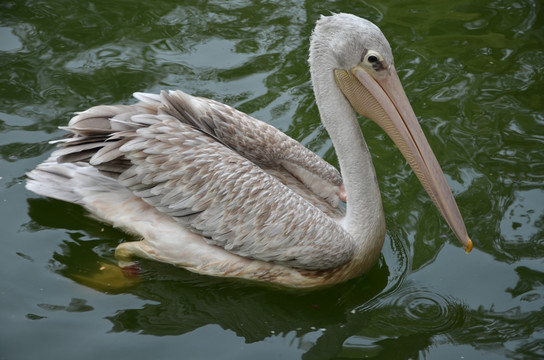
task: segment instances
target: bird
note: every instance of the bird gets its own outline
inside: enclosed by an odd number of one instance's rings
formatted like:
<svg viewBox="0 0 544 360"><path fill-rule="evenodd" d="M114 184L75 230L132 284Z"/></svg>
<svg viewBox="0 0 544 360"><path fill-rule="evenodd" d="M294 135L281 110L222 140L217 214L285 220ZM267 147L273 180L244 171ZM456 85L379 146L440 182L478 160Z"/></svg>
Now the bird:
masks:
<svg viewBox="0 0 544 360"><path fill-rule="evenodd" d="M310 39L309 67L313 89L322 124L328 133L337 156L340 171L278 129L224 104L177 90L163 91L158 94L135 93L136 103L129 105L98 105L75 115L64 128L69 136L52 142L59 146L50 157L27 174L26 187L37 194L81 205L94 217L137 236L139 240L120 243L114 252L118 261L144 258L172 264L203 275L242 279L292 288L316 288L344 282L366 272L378 261L385 239L385 218L375 170L356 115L371 119L380 126L400 150L436 206L466 251L470 252L472 244L452 192L404 91L395 67L391 47L381 30L372 22L352 14L336 13L318 18Z"/></svg>

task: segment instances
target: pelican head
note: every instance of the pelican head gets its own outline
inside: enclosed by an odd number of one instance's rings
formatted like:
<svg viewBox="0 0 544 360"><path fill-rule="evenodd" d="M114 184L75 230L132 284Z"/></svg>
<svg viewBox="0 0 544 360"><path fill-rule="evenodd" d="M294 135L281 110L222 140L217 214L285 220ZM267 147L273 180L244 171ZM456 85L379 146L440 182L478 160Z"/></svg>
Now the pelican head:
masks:
<svg viewBox="0 0 544 360"><path fill-rule="evenodd" d="M318 22L314 32L310 60L328 64L330 73L344 97L357 113L374 121L383 129L394 142L408 162L436 206L467 252L471 251L472 243L468 236L464 223L452 193L438 162L426 138L404 91L396 70L390 45L378 27L369 21L349 14L338 14L328 17L323 16ZM313 78L319 79L318 75L312 74ZM319 80L313 87L319 87ZM318 69L327 69L325 65Z"/></svg>

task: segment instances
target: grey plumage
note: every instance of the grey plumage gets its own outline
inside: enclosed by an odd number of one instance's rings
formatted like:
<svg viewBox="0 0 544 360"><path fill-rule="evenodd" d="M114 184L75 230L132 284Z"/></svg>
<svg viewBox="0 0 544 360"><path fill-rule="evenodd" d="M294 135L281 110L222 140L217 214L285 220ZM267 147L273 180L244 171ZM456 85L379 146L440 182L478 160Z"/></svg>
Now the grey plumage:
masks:
<svg viewBox="0 0 544 360"><path fill-rule="evenodd" d="M344 214L334 190L341 184L340 174L333 167L289 137L266 123L257 120L230 107L211 100L196 98L179 91L168 93L164 92L158 97L151 94L136 94L142 102L129 106L97 106L75 116L66 128L74 136L63 140L61 149L52 154L59 164L76 162L80 170L90 165L112 178L121 186L196 234L201 234L207 242L244 257L306 269L319 270L337 267L350 259L353 252L353 244L349 235L333 220ZM66 175L62 166L53 167L54 160L29 173L29 188L39 193L71 202L82 203L73 196L59 196L60 191L48 191L38 185ZM320 185L313 182L306 184L287 170L284 164L289 164L289 168L298 168L320 179ZM322 197L312 192L312 188L321 187L325 190Z"/></svg>

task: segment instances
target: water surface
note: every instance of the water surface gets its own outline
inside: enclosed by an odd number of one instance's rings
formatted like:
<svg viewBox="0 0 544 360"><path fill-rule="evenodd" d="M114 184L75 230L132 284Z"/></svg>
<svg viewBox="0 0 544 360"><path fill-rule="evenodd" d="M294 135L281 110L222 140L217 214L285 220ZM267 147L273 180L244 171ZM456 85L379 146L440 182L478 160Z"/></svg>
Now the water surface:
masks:
<svg viewBox="0 0 544 360"><path fill-rule="evenodd" d="M270 1L32 1L4 1L0 5L0 221L2 227L0 261L0 357L5 359L56 358L168 358L275 359L279 358L340 359L372 357L388 359L431 358L535 359L544 357L544 151L544 16L541 4L535 0L505 1ZM169 265L142 260L140 277L124 277L115 266L113 252L118 243L135 239L88 217L80 207L36 196L24 189L24 174L46 158L54 148L47 142L64 135L57 127L65 124L73 113L94 105L133 102L132 92L177 89L225 102L277 127L336 165L334 150L320 122L311 89L307 64L308 37L320 13L350 12L377 22L390 41L405 89L454 192L475 247L469 256L463 251L397 149L378 127L363 118L361 124L376 165L389 229L382 258L368 274L331 288L312 292L285 291L241 282L196 275Z"/></svg>

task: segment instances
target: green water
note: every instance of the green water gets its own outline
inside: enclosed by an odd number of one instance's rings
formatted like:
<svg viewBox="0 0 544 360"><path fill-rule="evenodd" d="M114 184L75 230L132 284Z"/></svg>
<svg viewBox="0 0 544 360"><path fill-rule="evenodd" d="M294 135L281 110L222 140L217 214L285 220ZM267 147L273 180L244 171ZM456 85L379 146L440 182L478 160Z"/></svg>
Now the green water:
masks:
<svg viewBox="0 0 544 360"><path fill-rule="evenodd" d="M267 359L354 359L370 357L389 359L429 358L434 359L535 359L544 357L544 65L544 13L538 0L420 1L251 1L5 1L0 2L0 270L0 359L106 358ZM330 11L355 13L377 23L389 39L406 92L452 187L476 249L466 256L398 151L374 124L361 119L364 135L373 154L384 201L388 230L382 258L367 275L328 289L306 293L286 291L196 275L168 265L142 260L140 277L121 283L93 283L93 275L109 270L116 245L132 237L86 217L79 207L39 197L24 189L24 174L48 156L54 147L46 142L64 135L57 127L66 124L72 113L97 104L131 102L131 92L178 88L227 103L278 127L336 165L334 152L317 114L307 67L308 38L317 17Z"/></svg>

